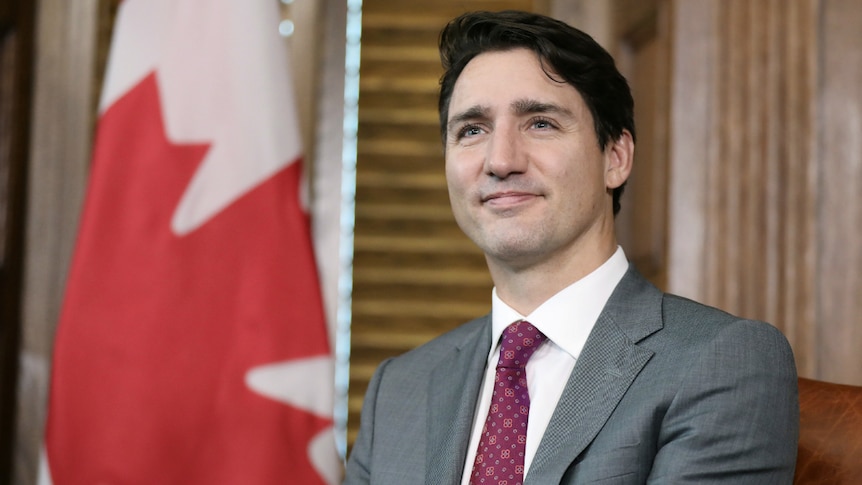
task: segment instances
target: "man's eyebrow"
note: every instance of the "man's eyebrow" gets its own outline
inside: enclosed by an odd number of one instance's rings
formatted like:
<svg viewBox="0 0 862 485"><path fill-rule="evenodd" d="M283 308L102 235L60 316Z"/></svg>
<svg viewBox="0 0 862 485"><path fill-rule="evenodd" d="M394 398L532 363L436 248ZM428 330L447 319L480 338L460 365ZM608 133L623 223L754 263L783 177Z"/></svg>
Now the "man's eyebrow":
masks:
<svg viewBox="0 0 862 485"><path fill-rule="evenodd" d="M517 115L523 115L541 113L557 113L569 116L573 115L569 109L557 104L543 102L531 99L520 99L513 102L511 106L511 111Z"/></svg>
<svg viewBox="0 0 862 485"><path fill-rule="evenodd" d="M452 116L447 123L447 128L451 127L469 120L484 119L489 116L490 109L487 107L479 105L475 105L463 111Z"/></svg>

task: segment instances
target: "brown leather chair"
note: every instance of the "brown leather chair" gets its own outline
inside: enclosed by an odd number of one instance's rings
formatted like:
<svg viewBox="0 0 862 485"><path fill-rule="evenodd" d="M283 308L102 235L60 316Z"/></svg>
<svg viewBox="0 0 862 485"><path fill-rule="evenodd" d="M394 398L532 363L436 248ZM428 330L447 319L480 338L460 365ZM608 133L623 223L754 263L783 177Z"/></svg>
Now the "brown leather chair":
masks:
<svg viewBox="0 0 862 485"><path fill-rule="evenodd" d="M803 378L799 378L800 420L800 436L794 485L822 484L827 485L862 484L862 387L837 384Z"/></svg>

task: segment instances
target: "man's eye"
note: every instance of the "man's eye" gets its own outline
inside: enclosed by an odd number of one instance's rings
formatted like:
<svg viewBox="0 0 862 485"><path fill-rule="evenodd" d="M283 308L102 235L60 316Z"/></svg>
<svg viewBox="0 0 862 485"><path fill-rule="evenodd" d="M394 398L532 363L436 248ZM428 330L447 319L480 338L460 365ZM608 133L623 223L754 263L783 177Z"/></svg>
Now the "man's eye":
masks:
<svg viewBox="0 0 862 485"><path fill-rule="evenodd" d="M552 128L553 124L549 121L544 119L538 119L533 122L533 124L534 128L543 129Z"/></svg>
<svg viewBox="0 0 862 485"><path fill-rule="evenodd" d="M459 133L459 137L468 137L477 135L481 133L481 129L477 126L473 125L469 125L461 129Z"/></svg>

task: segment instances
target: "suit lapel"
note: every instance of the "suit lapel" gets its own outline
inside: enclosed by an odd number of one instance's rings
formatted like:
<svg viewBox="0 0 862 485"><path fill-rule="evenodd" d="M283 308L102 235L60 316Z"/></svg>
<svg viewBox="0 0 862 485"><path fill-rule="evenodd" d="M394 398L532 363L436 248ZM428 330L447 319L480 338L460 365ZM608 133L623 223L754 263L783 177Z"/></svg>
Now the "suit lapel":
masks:
<svg viewBox="0 0 862 485"><path fill-rule="evenodd" d="M571 464L596 436L640 371L652 356L653 352L636 346L636 342L661 329L661 293L631 268L615 290L595 325L568 381L528 472L525 483L536 484L558 483Z"/></svg>
<svg viewBox="0 0 862 485"><path fill-rule="evenodd" d="M428 428L426 485L454 485L460 482L473 422L475 408L491 344L491 320L489 315L480 319L463 341L448 355L442 355L439 364L432 371L429 383L428 396Z"/></svg>

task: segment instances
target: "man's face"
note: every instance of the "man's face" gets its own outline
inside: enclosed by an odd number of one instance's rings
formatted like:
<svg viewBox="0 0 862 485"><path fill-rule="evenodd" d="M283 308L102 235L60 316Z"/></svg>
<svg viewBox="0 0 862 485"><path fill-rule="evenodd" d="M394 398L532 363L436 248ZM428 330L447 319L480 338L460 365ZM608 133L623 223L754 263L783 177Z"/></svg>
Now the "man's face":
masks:
<svg viewBox="0 0 862 485"><path fill-rule="evenodd" d="M470 61L456 81L449 107L446 142L446 173L452 209L459 226L486 254L489 264L517 270L543 264L561 264L575 255L595 252L598 246L615 245L610 189L621 184L629 174L614 173L614 149L603 151L599 148L591 114L577 90L569 84L552 80L544 73L536 55L527 49L483 53Z"/></svg>

